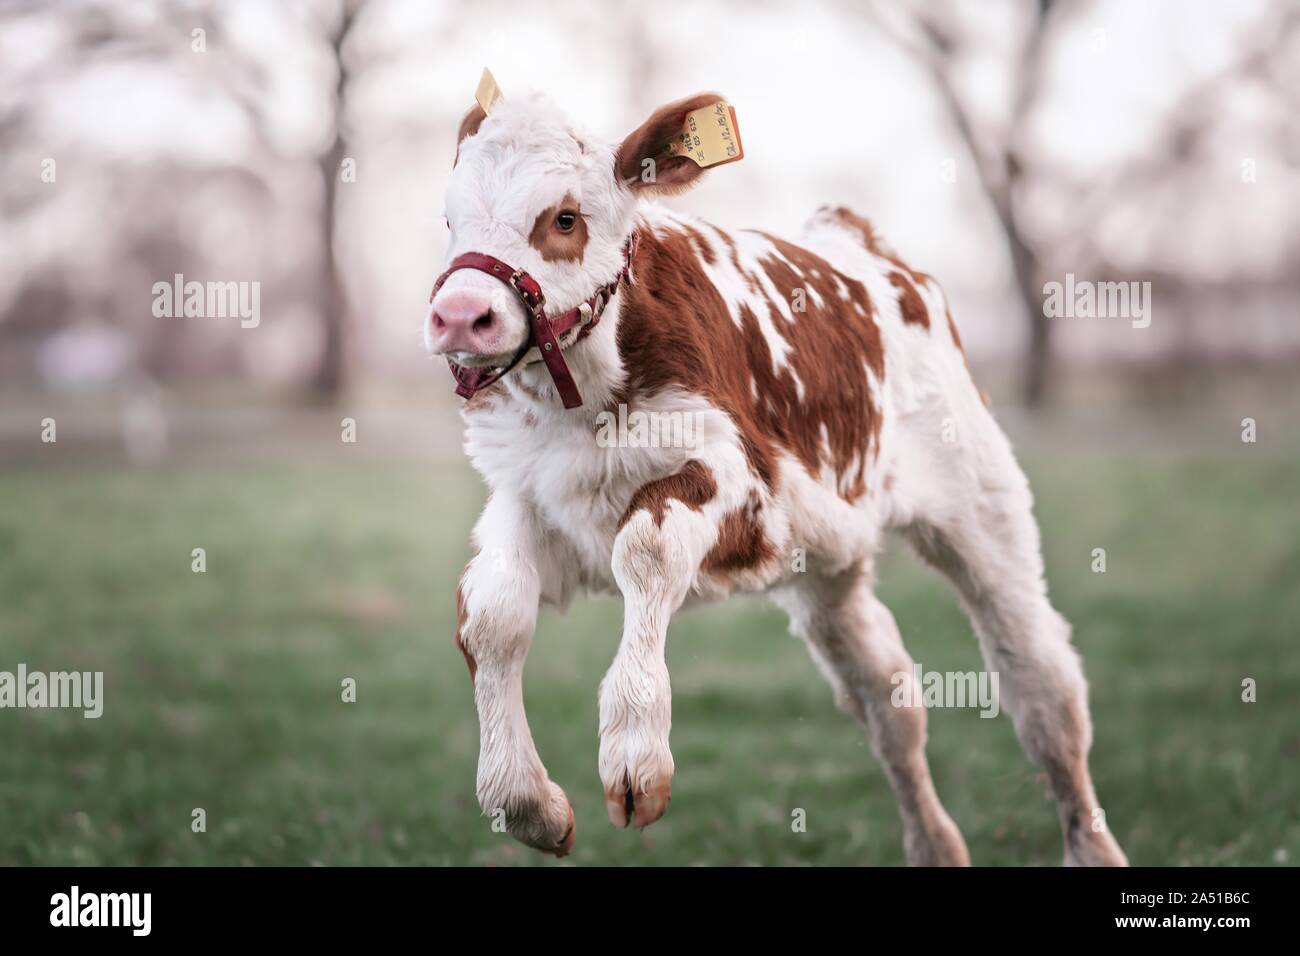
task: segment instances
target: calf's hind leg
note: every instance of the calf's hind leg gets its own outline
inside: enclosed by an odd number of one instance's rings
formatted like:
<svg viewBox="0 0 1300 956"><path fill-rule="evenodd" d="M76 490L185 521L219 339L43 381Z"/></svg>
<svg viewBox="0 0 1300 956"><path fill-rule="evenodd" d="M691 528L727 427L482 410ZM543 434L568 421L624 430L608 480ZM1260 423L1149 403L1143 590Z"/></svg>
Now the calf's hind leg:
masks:
<svg viewBox="0 0 1300 956"><path fill-rule="evenodd" d="M1031 512L1032 499L1024 476L1003 446L998 481L985 481L977 494L950 496L945 504L905 529L920 553L949 577L973 623L988 670L998 674L1000 706L1011 715L1017 736L1029 758L1046 772L1063 831L1065 865L1128 865L1124 854L1109 831L1092 784L1087 759L1093 737L1083 668L1070 640L1070 626L1052 606L1047 595L1038 529Z"/></svg>
<svg viewBox="0 0 1300 956"><path fill-rule="evenodd" d="M939 801L924 753L927 715L923 706L895 706L892 699L899 681L914 682L913 661L907 653L892 614L873 594L870 575L864 568L856 568L831 578L809 577L805 580L774 593L773 597L790 615L792 632L805 640L816 663L833 687L837 705L865 726L872 749L882 764L897 800L903 824L905 857L910 865L969 865L969 855L960 832ZM919 687L903 699L920 702Z"/></svg>

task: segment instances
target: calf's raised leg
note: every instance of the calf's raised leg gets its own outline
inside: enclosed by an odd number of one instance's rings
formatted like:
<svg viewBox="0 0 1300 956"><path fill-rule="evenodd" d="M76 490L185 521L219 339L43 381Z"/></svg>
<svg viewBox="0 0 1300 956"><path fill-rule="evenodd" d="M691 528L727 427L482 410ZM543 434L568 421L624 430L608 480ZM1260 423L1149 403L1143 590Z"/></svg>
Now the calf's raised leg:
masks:
<svg viewBox="0 0 1300 956"><path fill-rule="evenodd" d="M524 710L522 675L537 618L545 562L540 559L539 538L532 515L524 505L499 492L492 496L474 530L477 552L463 573L457 595L458 621L457 641L469 664L480 727L480 750L476 793L485 814L503 817L507 831L525 844L564 857L572 847L575 830L573 811L563 790L551 781L536 751Z"/></svg>
<svg viewBox="0 0 1300 956"><path fill-rule="evenodd" d="M713 469L692 460L679 472L643 486L630 502L613 545L611 571L624 599L624 629L619 649L599 688L599 767L610 821L621 828L631 822L642 828L657 820L667 808L675 766L669 747L671 724L671 689L665 658L666 635L672 615L681 607L705 556L718 538L717 516L722 506Z"/></svg>

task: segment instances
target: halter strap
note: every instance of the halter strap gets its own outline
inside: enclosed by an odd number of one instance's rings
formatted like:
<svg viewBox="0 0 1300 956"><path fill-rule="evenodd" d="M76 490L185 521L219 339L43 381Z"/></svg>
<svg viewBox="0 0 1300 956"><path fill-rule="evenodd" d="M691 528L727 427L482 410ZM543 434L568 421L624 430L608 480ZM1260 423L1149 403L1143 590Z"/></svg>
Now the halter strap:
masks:
<svg viewBox="0 0 1300 956"><path fill-rule="evenodd" d="M550 318L545 314L545 298L540 286L526 271L513 268L500 259L483 253L467 252L457 257L435 282L430 297L430 305L451 273L464 269L472 269L483 272L503 282L516 293L529 317L529 333L521 347L503 368L474 368L462 366L448 359L448 365L457 383L456 393L465 399L498 381L519 364L530 349L537 346L566 410L581 406L582 399L557 338L580 323L584 323L571 344L576 344L594 329L610 300L623 282L630 280L632 260L639 240L635 230L625 243L623 267L615 277L578 306Z"/></svg>

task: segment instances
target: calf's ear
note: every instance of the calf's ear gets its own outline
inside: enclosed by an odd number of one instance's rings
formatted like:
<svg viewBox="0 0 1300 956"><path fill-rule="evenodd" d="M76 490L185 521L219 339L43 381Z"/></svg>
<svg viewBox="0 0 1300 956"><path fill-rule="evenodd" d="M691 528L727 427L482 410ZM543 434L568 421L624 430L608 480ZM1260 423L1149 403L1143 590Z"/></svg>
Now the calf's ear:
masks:
<svg viewBox="0 0 1300 956"><path fill-rule="evenodd" d="M479 104L475 103L465 115L461 121L458 132L456 153L453 162L453 169L458 161L460 144L467 138L477 132L481 124L488 116Z"/></svg>
<svg viewBox="0 0 1300 956"><path fill-rule="evenodd" d="M687 114L725 99L720 94L703 92L665 105L656 110L645 122L625 138L615 153L614 169L616 177L632 191L644 195L664 195L683 191L694 185L704 170L691 159L681 156L664 155L664 146L682 133Z"/></svg>

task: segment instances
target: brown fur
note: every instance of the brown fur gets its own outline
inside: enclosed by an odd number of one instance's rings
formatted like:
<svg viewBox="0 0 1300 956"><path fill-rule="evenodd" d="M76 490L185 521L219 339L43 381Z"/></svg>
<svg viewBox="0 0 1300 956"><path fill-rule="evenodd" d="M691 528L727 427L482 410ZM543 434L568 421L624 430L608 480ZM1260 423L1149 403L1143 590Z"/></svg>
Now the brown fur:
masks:
<svg viewBox="0 0 1300 956"><path fill-rule="evenodd" d="M458 161L460 144L468 137L475 134L488 115L476 102L461 120L457 136L457 146L453 162L453 169Z"/></svg>
<svg viewBox="0 0 1300 956"><path fill-rule="evenodd" d="M888 279L899 291L899 305L903 323L920 325L929 330L930 324L928 311L916 289L908 279L901 272L891 272Z"/></svg>
<svg viewBox="0 0 1300 956"><path fill-rule="evenodd" d="M663 148L681 133L688 113L725 99L716 93L700 93L660 107L648 120L626 137L615 154L615 175L631 189L649 194L663 195L679 192L691 186L703 171L693 160L683 156L663 155ZM644 159L654 159L654 178L652 182L642 181Z"/></svg>
<svg viewBox="0 0 1300 956"><path fill-rule="evenodd" d="M457 628L455 636L455 642L465 659L468 667L472 683L476 681L477 663L474 657L468 650L463 638L463 630L466 623L468 614L463 597L463 585L457 587L456 596L457 618Z"/></svg>
<svg viewBox="0 0 1300 956"><path fill-rule="evenodd" d="M776 373L755 314L743 308L738 329L726 305L702 270L702 237L676 233L661 237L644 230L634 270L636 281L627 291L617 341L629 379L620 402L635 394L675 386L703 395L733 419L752 469L770 489L775 489L779 452L790 452L815 476L822 466L822 429L826 431L831 469L849 484L845 496L852 501L865 490L866 453L879 436L880 416L870 397L864 364L883 380L883 348L865 286L810 252L778 239L771 239L779 255L760 264L783 298L792 299L795 288L815 288L823 304L805 295L807 310L788 323L769 305L773 321L792 346L788 363L806 388L801 401L789 368ZM738 260L732 239L720 232L735 264ZM849 290L850 302L841 299L834 276Z"/></svg>
<svg viewBox="0 0 1300 956"><path fill-rule="evenodd" d="M891 247L880 238L871 222L846 207L837 207L828 211L842 223L860 233L864 245L871 253L887 260L915 283L925 285L934 280L927 274L914 270L900 259Z"/></svg>
<svg viewBox="0 0 1300 956"><path fill-rule="evenodd" d="M685 464L679 472L645 484L635 492L617 527L621 529L637 511L646 510L650 512L656 525L661 527L669 500L678 500L690 509L698 512L716 494L717 486L711 471L701 462L693 459Z"/></svg>
<svg viewBox="0 0 1300 956"><path fill-rule="evenodd" d="M828 211L843 224L856 231L861 235L864 246L870 251L876 254L883 254L888 251L875 232L873 224L867 219L855 213L846 207L841 206L833 209L824 206L822 211Z"/></svg>
<svg viewBox="0 0 1300 956"><path fill-rule="evenodd" d="M774 559L776 552L764 534L759 516L762 506L756 495L752 495L746 506L727 513L720 524L717 542L704 558L702 567L711 574L725 573L752 568Z"/></svg>
<svg viewBox="0 0 1300 956"><path fill-rule="evenodd" d="M900 309L904 323L915 323L930 328L929 313L916 290L915 285L927 286L933 282L937 288L937 282L930 275L914 270L901 261L893 251L879 238L870 222L845 207L838 207L828 211L842 223L859 232L868 251L885 259L895 266L900 272L890 274L889 279L900 291ZM964 348L956 325L949 310L945 307L945 319L954 343L965 359ZM912 284L909 292L908 278ZM988 406L987 397L983 396Z"/></svg>
<svg viewBox="0 0 1300 956"><path fill-rule="evenodd" d="M529 236L529 244L539 252L545 261L567 260L581 263L588 240L587 224L580 212L580 203L567 193L560 202L542 211L537 218ZM576 224L568 234L561 232L555 224L555 219L562 212L573 212L576 217Z"/></svg>

